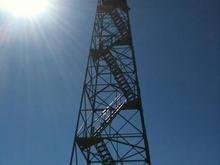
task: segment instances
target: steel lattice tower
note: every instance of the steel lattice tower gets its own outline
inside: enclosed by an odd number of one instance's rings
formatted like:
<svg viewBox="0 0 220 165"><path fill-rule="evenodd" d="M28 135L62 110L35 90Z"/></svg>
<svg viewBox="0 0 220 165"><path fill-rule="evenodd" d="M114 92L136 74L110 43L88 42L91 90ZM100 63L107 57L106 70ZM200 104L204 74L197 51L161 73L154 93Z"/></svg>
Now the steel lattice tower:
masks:
<svg viewBox="0 0 220 165"><path fill-rule="evenodd" d="M109 165L150 165L150 159L142 106L139 85L137 75L134 50L132 42L132 38L129 20L129 8L126 0L98 0L96 15L87 67L81 100L77 124L70 163L70 165L98 164Z"/></svg>

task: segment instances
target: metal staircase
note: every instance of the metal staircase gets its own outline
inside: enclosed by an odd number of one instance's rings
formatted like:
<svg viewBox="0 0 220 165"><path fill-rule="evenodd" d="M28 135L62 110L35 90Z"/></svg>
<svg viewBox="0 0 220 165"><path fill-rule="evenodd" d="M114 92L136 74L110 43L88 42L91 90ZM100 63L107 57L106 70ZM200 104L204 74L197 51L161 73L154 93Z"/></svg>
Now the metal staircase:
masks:
<svg viewBox="0 0 220 165"><path fill-rule="evenodd" d="M126 24L123 20L120 14L117 9L113 9L115 10L112 10L111 15L111 17L114 23L121 35L121 37L127 36L128 34L128 28Z"/></svg>
<svg viewBox="0 0 220 165"><path fill-rule="evenodd" d="M114 165L116 164L113 159L104 141L105 140L101 140L99 143L95 144L95 147L98 153L98 154L102 160L103 164L106 165Z"/></svg>
<svg viewBox="0 0 220 165"><path fill-rule="evenodd" d="M94 59L99 59L97 58L103 57L111 71L115 79L124 95L127 99L129 101L133 99L134 99L134 93L133 93L131 88L122 71L117 62L115 58L111 53L110 49L114 46L126 44L128 44L129 38L128 28L127 24L123 21L122 17L117 9L117 8L110 12L111 17L114 23L117 28L120 35L116 34L104 40L103 41L100 45L98 50L92 50ZM111 3L116 3L116 1L112 0L104 0L103 3L105 2L106 4ZM125 4L125 2L122 1L120 2ZM121 1L117 1L118 3ZM110 46L109 44L110 42Z"/></svg>
<svg viewBox="0 0 220 165"><path fill-rule="evenodd" d="M117 62L115 57L111 54L111 52L106 49L104 50L99 49L101 50L93 50L92 53L93 58L96 59L102 57L106 62L111 72L114 77L114 78L118 84L125 97L126 97L128 101L131 101L135 96L133 92L131 87L130 86L123 73Z"/></svg>
<svg viewBox="0 0 220 165"><path fill-rule="evenodd" d="M96 16L88 61L82 95L79 114L77 122L77 129L75 133L73 148L71 156L70 165L78 165L85 164L90 165L95 164L112 165L121 164L150 165L150 160L142 107L141 99L137 77L136 66L134 58L135 57L133 48L129 21L127 0L98 0Z"/></svg>
<svg viewBox="0 0 220 165"><path fill-rule="evenodd" d="M120 88L124 95L127 99L128 101L134 99L134 95L130 86L125 77L116 60L112 54L111 53L107 53L104 57L105 60L112 73Z"/></svg>
<svg viewBox="0 0 220 165"><path fill-rule="evenodd" d="M108 107L107 108L107 109L102 112L102 115L97 118L94 123L98 122L99 124L100 122L100 126L96 129L95 130L92 134L92 136L99 136L105 128L109 126L113 120L122 109L122 106L125 104L123 103L117 106L116 107L113 111L112 108ZM107 117L103 117L106 116L107 113L108 114ZM122 96L118 97L121 98L121 97ZM116 100L118 100L117 98Z"/></svg>
<svg viewBox="0 0 220 165"><path fill-rule="evenodd" d="M126 100L122 101L123 97L123 95L119 95L121 96L117 96L108 107L101 112L101 113L94 121L89 127L88 125L88 130L91 130L90 135L89 137L85 138L78 138L78 144L82 150L88 149L89 147L93 146L97 149L96 150L104 165L115 165L115 163L107 147L105 141L104 143L104 138L101 137L101 133L105 130L105 128L109 126L117 115L122 109L123 106L126 102ZM100 125L99 127L95 128L96 125ZM78 134L80 134L79 132L82 130L79 130ZM87 141L90 141L90 143L87 143ZM117 102L121 102L120 104Z"/></svg>

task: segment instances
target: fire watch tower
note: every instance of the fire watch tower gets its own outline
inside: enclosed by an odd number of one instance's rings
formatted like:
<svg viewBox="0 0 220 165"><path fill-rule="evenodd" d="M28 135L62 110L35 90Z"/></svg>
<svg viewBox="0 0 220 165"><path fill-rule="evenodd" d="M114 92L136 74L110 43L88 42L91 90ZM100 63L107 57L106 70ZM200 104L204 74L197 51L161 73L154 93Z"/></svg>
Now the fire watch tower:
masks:
<svg viewBox="0 0 220 165"><path fill-rule="evenodd" d="M132 38L129 20L129 8L126 0L98 0L96 15L86 72L78 117L77 126L74 138L73 148L71 156L70 165L145 165L151 165L143 112L139 85L137 75L135 59L135 54L132 42Z"/></svg>

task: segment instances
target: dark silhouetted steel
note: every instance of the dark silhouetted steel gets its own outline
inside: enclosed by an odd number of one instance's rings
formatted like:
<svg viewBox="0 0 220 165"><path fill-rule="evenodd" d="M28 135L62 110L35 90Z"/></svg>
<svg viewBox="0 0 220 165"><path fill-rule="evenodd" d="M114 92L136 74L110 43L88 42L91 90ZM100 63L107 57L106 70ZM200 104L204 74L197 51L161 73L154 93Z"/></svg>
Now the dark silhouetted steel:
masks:
<svg viewBox="0 0 220 165"><path fill-rule="evenodd" d="M135 55L133 47L129 18L129 8L126 0L98 0L96 15L86 73L83 89L80 107L70 163L70 165L98 164L109 165L130 165L150 165L150 159L142 105L135 60Z"/></svg>

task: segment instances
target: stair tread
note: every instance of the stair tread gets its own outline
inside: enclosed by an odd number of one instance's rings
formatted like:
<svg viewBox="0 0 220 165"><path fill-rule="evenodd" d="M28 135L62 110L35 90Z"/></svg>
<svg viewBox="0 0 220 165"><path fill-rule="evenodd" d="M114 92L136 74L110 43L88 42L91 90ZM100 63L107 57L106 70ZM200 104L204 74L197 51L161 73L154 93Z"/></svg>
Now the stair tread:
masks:
<svg viewBox="0 0 220 165"><path fill-rule="evenodd" d="M111 165L111 164L115 165L114 161L104 141L103 140L101 141L97 144L96 143L95 147L100 157L105 165ZM100 146L102 149L103 150L100 150Z"/></svg>

